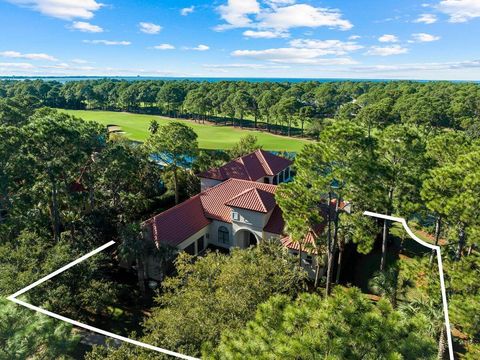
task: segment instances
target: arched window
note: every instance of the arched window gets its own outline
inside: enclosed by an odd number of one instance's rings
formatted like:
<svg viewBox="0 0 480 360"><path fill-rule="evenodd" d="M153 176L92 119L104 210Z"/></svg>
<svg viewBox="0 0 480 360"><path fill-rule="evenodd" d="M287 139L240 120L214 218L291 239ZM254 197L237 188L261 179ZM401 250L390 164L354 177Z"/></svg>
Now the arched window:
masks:
<svg viewBox="0 0 480 360"><path fill-rule="evenodd" d="M218 242L221 243L225 244L229 244L229 232L227 228L223 226L220 226L218 229Z"/></svg>

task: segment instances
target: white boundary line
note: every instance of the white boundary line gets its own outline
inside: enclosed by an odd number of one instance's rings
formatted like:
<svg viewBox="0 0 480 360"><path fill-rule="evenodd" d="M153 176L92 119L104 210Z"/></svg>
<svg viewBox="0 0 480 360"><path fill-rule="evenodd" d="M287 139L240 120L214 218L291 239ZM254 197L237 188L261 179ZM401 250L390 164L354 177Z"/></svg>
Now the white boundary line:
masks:
<svg viewBox="0 0 480 360"><path fill-rule="evenodd" d="M453 347L449 317L446 290L444 279L443 264L441 254L440 246L433 245L426 242L418 238L412 231L407 224L406 220L403 218L395 217L372 212L366 211L363 214L367 216L379 218L392 221L401 223L403 227L412 238L419 243L424 246L431 249L436 251L438 265L439 269L442 298L445 321L445 325L447 329L447 337L449 349L449 359L454 360Z"/></svg>
<svg viewBox="0 0 480 360"><path fill-rule="evenodd" d="M9 296L7 299L17 304L51 317L71 324L78 327L125 342L151 350L187 360L199 360L199 359L161 348L118 335L68 318L41 308L20 300L16 298L37 286L45 282L94 255L115 244L115 241L111 241L98 248L44 277L28 286Z"/></svg>
<svg viewBox="0 0 480 360"><path fill-rule="evenodd" d="M199 359L168 350L134 340L85 324L79 322L30 304L16 298L23 294L63 272L111 246L116 242L111 241L57 270L33 283L6 298L15 303L43 314L71 324L78 327L131 344L186 360L199 360ZM411 230L408 226L405 219L381 214L367 211L365 211L364 215L388 220L401 223L409 235L417 242L426 247L436 251L440 275L440 281L445 319L445 325L447 328L447 337L449 348L449 356L450 360L454 360L451 332L448 311L448 307L441 254L440 247L428 243L418 238Z"/></svg>

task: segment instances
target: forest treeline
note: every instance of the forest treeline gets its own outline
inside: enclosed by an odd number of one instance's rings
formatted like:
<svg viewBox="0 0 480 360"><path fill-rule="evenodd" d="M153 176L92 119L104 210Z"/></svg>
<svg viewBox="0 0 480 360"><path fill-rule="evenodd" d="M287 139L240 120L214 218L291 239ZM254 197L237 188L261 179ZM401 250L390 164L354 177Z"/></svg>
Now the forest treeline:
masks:
<svg viewBox="0 0 480 360"><path fill-rule="evenodd" d="M158 346L209 359L314 359L320 356L341 359L377 358L446 359L446 335L439 288L439 274L430 251L412 255L406 250L407 236L398 233L392 223L369 220L361 214L366 210L405 217L412 226L416 223L442 249L455 349L459 358L471 360L480 357L480 216L478 202L480 195L480 98L476 84L395 82L387 83L310 83L290 84L229 82L221 83L122 81L101 80L65 83L26 81L0 83L0 320L0 359L85 358L89 360L161 359L165 357L125 344L119 348L100 346L79 355L78 335L67 325L40 317L3 299L14 292L110 240L114 240L120 245L57 277L54 282L27 293L25 300L48 309ZM227 97L256 89L279 93L280 100L298 90L295 102L313 93L311 118L304 129L316 129L318 140L309 144L295 157L295 181L279 186L277 202L284 211L288 234L299 244L320 220L328 225L314 242L317 261L326 257L327 274L314 284L308 283L296 257L287 254L279 243L264 242L257 247L221 254L214 251L195 259L182 252L175 261L175 273L165 279L148 305L149 282L142 275L142 259L153 254L164 260L167 250L144 244L138 229L143 220L200 191L197 178L181 164L161 168L150 158L152 153L168 153L179 158L194 154L193 173L228 162L224 155L199 151L195 132L183 122L167 122L141 146L121 137L107 134L105 127L45 107L72 107L76 89L106 86L132 88L157 84L156 96L177 87L189 87L181 107L151 105L151 111L163 111L177 117L192 92L210 88L209 94L232 91ZM370 291L382 299L373 303L367 296L335 276L333 264L341 259L346 247L354 244L358 253L377 253L371 266L381 271L364 275ZM326 218L318 204L327 202L325 195L352 202L352 214L341 213L337 207ZM250 137L237 145L230 156L246 154L258 146ZM151 313L134 324L132 308ZM135 264L134 272L121 271L119 262L125 260ZM66 89L72 90L69 106L65 103ZM93 106L84 97L76 106ZM257 115L258 127L267 120ZM252 119L245 111L243 125ZM114 110L135 110L121 107L112 106ZM292 124L303 117L291 116ZM149 111L142 104L137 111Z"/></svg>
<svg viewBox="0 0 480 360"><path fill-rule="evenodd" d="M12 98L25 97L49 107L75 109L125 111L212 121L241 127L245 126L292 135L304 134L316 138L329 119L356 120L369 124L380 124L384 126L391 124L406 123L434 128L448 128L467 131L478 134L478 119L480 111L480 85L473 83L393 81L389 82L346 81L342 82L320 82L312 81L297 83L230 81L209 82L203 81L177 80L173 81L155 80L132 81L105 79L65 82L35 80L15 81L0 81L0 97Z"/></svg>

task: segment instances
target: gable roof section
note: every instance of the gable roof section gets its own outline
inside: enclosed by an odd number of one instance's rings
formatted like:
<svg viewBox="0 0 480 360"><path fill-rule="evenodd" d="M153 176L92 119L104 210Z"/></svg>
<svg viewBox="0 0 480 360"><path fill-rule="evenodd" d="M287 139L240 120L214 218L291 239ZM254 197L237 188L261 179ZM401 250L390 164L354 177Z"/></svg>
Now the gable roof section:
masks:
<svg viewBox="0 0 480 360"><path fill-rule="evenodd" d="M285 224L283 218L282 212L279 206L277 205L276 205L266 225L263 230L266 232L279 235L282 235L284 231Z"/></svg>
<svg viewBox="0 0 480 360"><path fill-rule="evenodd" d="M230 223L231 221L231 208L226 204L238 196L246 193L250 190L257 189L266 194L261 195L268 207L274 208L269 204L272 198L274 202L274 196L277 186L273 185L250 181L235 179L230 179L209 189L208 189L199 195L203 206L205 215L206 217ZM242 197L243 205L247 207L253 207L251 203L248 202L246 197ZM271 197L271 199L266 198Z"/></svg>
<svg viewBox="0 0 480 360"><path fill-rule="evenodd" d="M233 160L219 168L211 169L198 175L199 177L212 179L222 181L224 181L230 178L255 181L265 176L272 176L278 173L292 164L291 160L275 155L270 152L262 150L257 150L252 153Z"/></svg>
<svg viewBox="0 0 480 360"><path fill-rule="evenodd" d="M244 191L224 204L230 207L240 208L263 213L267 213L275 207L276 203L274 196L274 194L257 188L251 188Z"/></svg>
<svg viewBox="0 0 480 360"><path fill-rule="evenodd" d="M323 223L319 224L315 226L314 231L309 231L308 233L302 241L302 251L311 254L317 254L316 246L316 242L317 236L321 236L323 233L326 225L324 221ZM280 240L284 246L291 250L300 251L300 244L292 239L289 235Z"/></svg>
<svg viewBox="0 0 480 360"><path fill-rule="evenodd" d="M160 243L176 247L185 240L210 224L211 221L205 217L200 197L200 195L196 195L182 203L161 213L145 222L151 225L153 239L156 243Z"/></svg>

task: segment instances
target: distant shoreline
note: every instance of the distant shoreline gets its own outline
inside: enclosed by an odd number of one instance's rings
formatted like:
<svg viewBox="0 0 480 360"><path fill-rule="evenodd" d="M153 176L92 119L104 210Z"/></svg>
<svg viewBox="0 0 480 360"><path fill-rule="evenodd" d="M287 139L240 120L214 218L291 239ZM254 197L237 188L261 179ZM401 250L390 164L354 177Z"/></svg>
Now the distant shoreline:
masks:
<svg viewBox="0 0 480 360"><path fill-rule="evenodd" d="M176 80L179 81L183 80L212 82L231 81L260 82L275 82L279 83L286 82L292 83L309 82L318 82L322 83L333 82L413 82L443 82L466 83L480 83L480 80L433 80L411 79L379 79L357 78L282 78L236 77L166 77L132 76L0 76L0 80L33 80L56 81L63 82L76 81L95 80L108 79L115 80L136 81L157 80L172 81Z"/></svg>

